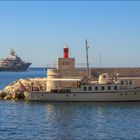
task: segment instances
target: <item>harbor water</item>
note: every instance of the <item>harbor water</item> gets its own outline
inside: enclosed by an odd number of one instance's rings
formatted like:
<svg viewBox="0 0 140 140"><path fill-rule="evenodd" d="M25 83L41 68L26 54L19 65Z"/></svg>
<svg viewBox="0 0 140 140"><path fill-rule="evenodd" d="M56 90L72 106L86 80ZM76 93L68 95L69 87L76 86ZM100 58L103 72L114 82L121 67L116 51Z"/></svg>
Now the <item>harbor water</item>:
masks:
<svg viewBox="0 0 140 140"><path fill-rule="evenodd" d="M114 140L112 139L121 140L136 140L140 139L140 102L79 102L34 102L16 101L12 101L0 100L0 140L35 140ZM4 87L15 80L22 78L31 77L42 77L46 76L45 70L42 68L31 68L26 72L0 72L0 90Z"/></svg>

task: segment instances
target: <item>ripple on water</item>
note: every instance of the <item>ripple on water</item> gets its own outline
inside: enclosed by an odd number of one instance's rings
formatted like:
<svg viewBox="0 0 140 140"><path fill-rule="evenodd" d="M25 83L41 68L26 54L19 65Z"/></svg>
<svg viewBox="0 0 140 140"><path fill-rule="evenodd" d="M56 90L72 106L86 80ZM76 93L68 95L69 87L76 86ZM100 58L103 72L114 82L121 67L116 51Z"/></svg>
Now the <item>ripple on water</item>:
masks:
<svg viewBox="0 0 140 140"><path fill-rule="evenodd" d="M68 102L70 103L62 102L55 102L57 103L51 102L46 103L30 102L32 103L26 102L20 102L4 101L0 101L0 139L42 139L53 140L57 139L64 140L74 140L97 139L121 139L119 140L126 139L140 139L140 102L114 103L94 103L90 102L86 103L80 103Z"/></svg>

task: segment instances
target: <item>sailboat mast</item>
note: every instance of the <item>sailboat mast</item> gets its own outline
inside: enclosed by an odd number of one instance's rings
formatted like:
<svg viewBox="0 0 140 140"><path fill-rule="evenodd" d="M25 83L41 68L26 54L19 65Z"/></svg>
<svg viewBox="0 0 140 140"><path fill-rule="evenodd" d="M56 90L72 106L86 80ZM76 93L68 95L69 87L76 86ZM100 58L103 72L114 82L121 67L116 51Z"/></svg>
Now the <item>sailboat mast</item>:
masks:
<svg viewBox="0 0 140 140"><path fill-rule="evenodd" d="M87 39L85 43L86 47L86 55L87 65L87 69L88 77L89 79L89 73L90 75L89 68L89 64L88 55L88 51L89 47L87 41Z"/></svg>

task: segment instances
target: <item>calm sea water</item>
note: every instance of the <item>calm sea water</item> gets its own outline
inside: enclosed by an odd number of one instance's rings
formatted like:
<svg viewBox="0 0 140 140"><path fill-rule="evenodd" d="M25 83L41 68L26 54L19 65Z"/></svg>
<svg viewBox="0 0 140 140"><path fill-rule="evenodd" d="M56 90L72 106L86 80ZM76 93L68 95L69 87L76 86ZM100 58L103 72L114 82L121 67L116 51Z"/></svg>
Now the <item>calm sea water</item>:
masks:
<svg viewBox="0 0 140 140"><path fill-rule="evenodd" d="M140 140L140 102L106 102L102 103L88 102L82 102L78 103L74 102L42 102L8 101L0 100L0 140L95 140L115 140L113 139L120 140ZM9 72L0 72L0 84L1 88L2 88L12 81L20 78L31 77L42 77L46 75L44 69L30 69L26 72L18 72L13 73Z"/></svg>

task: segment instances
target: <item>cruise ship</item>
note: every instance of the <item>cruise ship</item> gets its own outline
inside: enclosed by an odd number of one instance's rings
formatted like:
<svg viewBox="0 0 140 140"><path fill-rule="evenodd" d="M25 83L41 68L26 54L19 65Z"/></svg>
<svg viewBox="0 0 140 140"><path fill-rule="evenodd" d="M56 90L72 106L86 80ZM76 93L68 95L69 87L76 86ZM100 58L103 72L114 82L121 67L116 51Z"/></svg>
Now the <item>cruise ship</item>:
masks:
<svg viewBox="0 0 140 140"><path fill-rule="evenodd" d="M18 57L13 49L11 49L7 57L3 59L0 60L0 71L26 71L27 69L32 63L23 61L20 57Z"/></svg>
<svg viewBox="0 0 140 140"><path fill-rule="evenodd" d="M116 73L113 77L109 77L109 73L104 73L100 75L98 79L96 79L91 75L88 62L88 51L87 40L86 43L86 49L87 67L87 71L85 71L85 76L78 74L78 70L75 67L75 59L73 58L69 58L69 54L68 52L69 50L66 46L64 49L64 57L62 58L58 58L56 62L57 62L57 67L55 68L48 68L47 71L47 77L46 90L44 91L39 91L41 90L36 91L32 89L32 91L25 91L24 94L27 100L32 101L77 101L75 102L84 101L92 101L96 102L101 101L101 102L108 101L140 101L140 87L135 87L133 79L128 77L124 78L125 77L119 77L119 73Z"/></svg>

